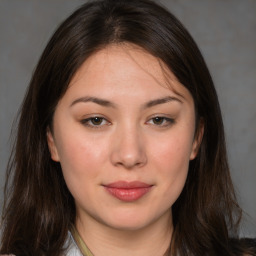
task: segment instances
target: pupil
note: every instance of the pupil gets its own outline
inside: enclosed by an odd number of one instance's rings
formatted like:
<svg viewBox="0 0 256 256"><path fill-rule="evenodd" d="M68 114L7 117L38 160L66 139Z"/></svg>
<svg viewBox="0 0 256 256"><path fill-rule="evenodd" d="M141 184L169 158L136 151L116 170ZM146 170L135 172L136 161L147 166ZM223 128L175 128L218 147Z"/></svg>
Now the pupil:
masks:
<svg viewBox="0 0 256 256"><path fill-rule="evenodd" d="M162 124L163 122L163 118L161 117L158 117L154 118L154 123L157 124Z"/></svg>
<svg viewBox="0 0 256 256"><path fill-rule="evenodd" d="M98 125L101 124L102 120L102 118L96 117L95 118L91 118L93 119L91 120L94 125Z"/></svg>

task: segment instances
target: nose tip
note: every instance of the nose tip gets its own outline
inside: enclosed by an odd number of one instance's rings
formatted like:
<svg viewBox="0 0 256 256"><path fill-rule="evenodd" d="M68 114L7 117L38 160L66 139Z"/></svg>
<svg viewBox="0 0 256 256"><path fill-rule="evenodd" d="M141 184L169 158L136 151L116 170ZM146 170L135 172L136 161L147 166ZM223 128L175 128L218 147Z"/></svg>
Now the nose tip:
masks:
<svg viewBox="0 0 256 256"><path fill-rule="evenodd" d="M122 135L117 136L115 140L111 157L112 164L116 166L121 166L127 169L131 169L141 167L145 165L147 161L146 153L145 150L145 146L142 138L136 135L129 133L129 135L128 136Z"/></svg>
<svg viewBox="0 0 256 256"><path fill-rule="evenodd" d="M140 167L144 165L145 161L141 156L137 156L130 154L125 154L121 152L119 152L120 156L118 161L115 162L115 165L117 165L125 167L127 169L131 169L135 167Z"/></svg>

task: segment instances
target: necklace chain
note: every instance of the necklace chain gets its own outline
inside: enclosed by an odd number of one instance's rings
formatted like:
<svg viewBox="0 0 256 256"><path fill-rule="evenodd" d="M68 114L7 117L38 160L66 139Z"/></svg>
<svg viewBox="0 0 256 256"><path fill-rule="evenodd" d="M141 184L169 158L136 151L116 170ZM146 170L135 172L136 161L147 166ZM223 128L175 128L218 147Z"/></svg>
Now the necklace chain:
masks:
<svg viewBox="0 0 256 256"><path fill-rule="evenodd" d="M81 237L74 225L73 224L70 231L79 249L83 256L93 256L92 252L89 249Z"/></svg>
<svg viewBox="0 0 256 256"><path fill-rule="evenodd" d="M72 225L70 231L79 249L83 256L94 256L81 237L79 233L74 225ZM162 256L166 256L170 254L169 250L167 250L167 252Z"/></svg>

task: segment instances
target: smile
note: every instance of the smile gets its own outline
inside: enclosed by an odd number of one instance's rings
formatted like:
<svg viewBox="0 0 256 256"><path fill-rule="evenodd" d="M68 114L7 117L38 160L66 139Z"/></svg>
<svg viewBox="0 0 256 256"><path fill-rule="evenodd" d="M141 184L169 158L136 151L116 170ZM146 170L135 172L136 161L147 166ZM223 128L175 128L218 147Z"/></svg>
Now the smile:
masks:
<svg viewBox="0 0 256 256"><path fill-rule="evenodd" d="M150 191L153 186L154 185L152 185L137 181L129 182L123 181L119 181L106 185L104 185L104 187L109 194L118 199L125 202L130 202L138 200L141 198Z"/></svg>

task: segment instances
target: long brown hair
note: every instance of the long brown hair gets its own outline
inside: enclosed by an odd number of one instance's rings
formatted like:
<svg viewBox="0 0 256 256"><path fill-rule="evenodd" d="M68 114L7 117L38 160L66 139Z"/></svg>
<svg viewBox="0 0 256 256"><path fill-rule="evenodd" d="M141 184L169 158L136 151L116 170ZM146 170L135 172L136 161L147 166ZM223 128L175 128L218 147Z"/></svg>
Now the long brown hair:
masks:
<svg viewBox="0 0 256 256"><path fill-rule="evenodd" d="M237 203L228 167L222 118L217 96L211 77L200 51L191 36L179 21L164 8L149 0L100 0L86 3L65 20L56 31L46 47L34 72L21 109L16 140L7 170L7 179L5 189L5 201L2 219L3 227L1 253L13 253L17 255L57 256L61 255L70 225L74 222L75 214L74 200L67 188L63 177L60 165L52 161L49 152L46 139L46 129L51 126L53 115L58 102L64 94L71 79L84 61L94 53L110 44L126 42L136 44L164 62L184 86L190 91L194 100L198 125L202 119L204 123L204 134L198 157L190 163L188 177L184 188L180 196L173 206L173 215L174 231L171 248L174 255L233 255L229 237L237 237L237 230L241 215L241 211Z"/></svg>

